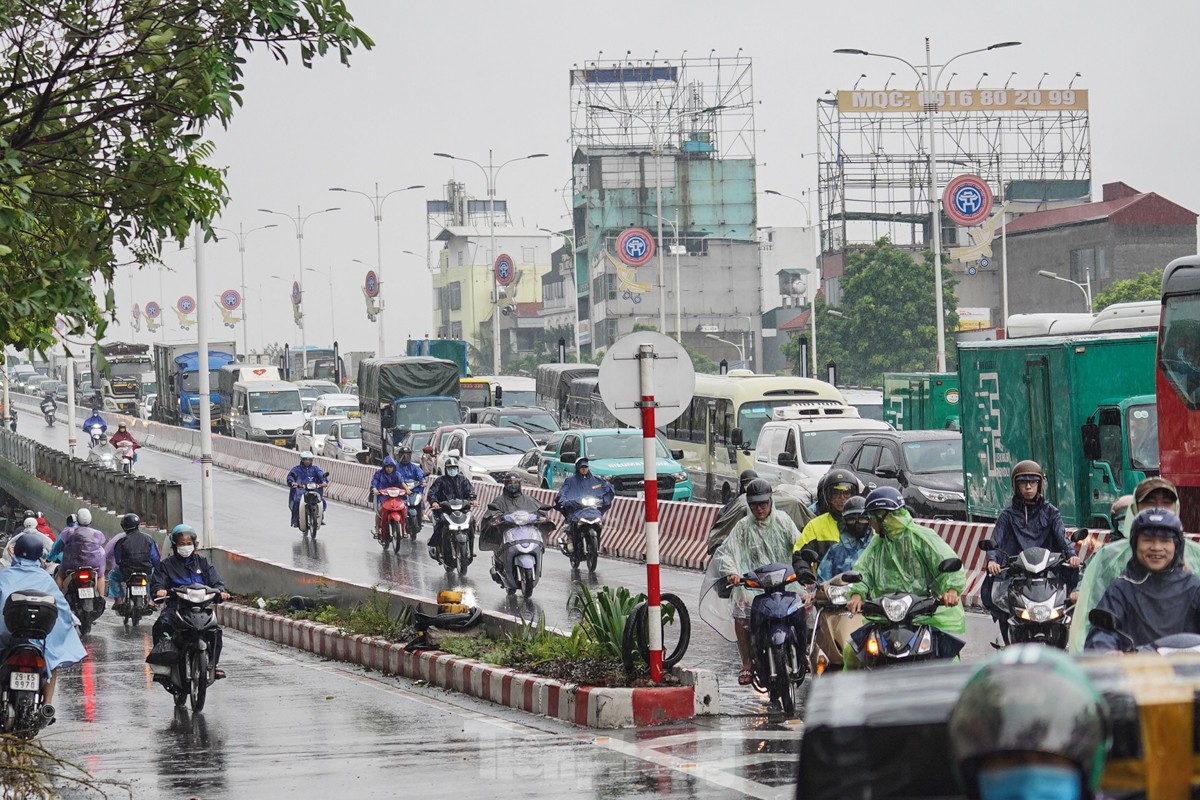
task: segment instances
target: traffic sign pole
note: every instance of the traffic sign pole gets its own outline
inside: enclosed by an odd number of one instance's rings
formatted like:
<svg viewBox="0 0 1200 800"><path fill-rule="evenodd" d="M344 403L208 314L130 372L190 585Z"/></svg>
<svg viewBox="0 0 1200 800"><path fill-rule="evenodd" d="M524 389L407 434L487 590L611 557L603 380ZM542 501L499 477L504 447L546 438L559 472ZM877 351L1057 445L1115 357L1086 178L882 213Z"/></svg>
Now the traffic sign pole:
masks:
<svg viewBox="0 0 1200 800"><path fill-rule="evenodd" d="M661 684L663 677L663 654L661 610L660 562L658 522L657 459L657 446L655 416L654 361L656 357L653 344L641 344L638 350L640 403L642 424L645 500L644 536L646 545L647 592L647 619L651 682Z"/></svg>

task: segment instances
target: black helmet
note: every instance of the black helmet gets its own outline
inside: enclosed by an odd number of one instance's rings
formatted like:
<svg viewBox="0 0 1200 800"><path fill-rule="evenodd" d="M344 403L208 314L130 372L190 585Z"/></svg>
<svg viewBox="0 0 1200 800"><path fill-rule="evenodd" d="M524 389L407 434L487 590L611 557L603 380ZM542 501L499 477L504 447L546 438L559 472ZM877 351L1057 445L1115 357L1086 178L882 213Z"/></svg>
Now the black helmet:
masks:
<svg viewBox="0 0 1200 800"><path fill-rule="evenodd" d="M120 524L123 531L130 532L137 530L140 524L140 519L138 515L133 513L126 513L121 519Z"/></svg>
<svg viewBox="0 0 1200 800"><path fill-rule="evenodd" d="M30 533L19 535L13 545L13 553L15 557L31 560L40 560L44 553L44 543L41 536Z"/></svg>
<svg viewBox="0 0 1200 800"><path fill-rule="evenodd" d="M770 483L764 479L760 478L756 478L749 483L746 490L747 502L751 504L771 502L773 490Z"/></svg>
<svg viewBox="0 0 1200 800"><path fill-rule="evenodd" d="M407 445L403 445L398 449L397 453L402 456L407 455L411 456L413 451L411 447Z"/></svg>
<svg viewBox="0 0 1200 800"><path fill-rule="evenodd" d="M35 510L26 509L22 515L22 519L30 517L38 518L39 514Z"/></svg>
<svg viewBox="0 0 1200 800"><path fill-rule="evenodd" d="M903 497L897 489L885 486L877 488L870 493L865 499L865 508L866 512L881 511L894 511L902 509L904 505Z"/></svg>
<svg viewBox="0 0 1200 800"><path fill-rule="evenodd" d="M505 474L503 481L504 487L504 491L511 496L515 496L521 493L522 489L522 483L520 477L514 472L509 472Z"/></svg>
<svg viewBox="0 0 1200 800"><path fill-rule="evenodd" d="M757 472L752 469L746 469L741 472L739 476L739 486L743 494L750 482L759 477Z"/></svg>
<svg viewBox="0 0 1200 800"><path fill-rule="evenodd" d="M1039 645L1017 643L991 658L971 675L953 709L947 727L955 765L968 798L979 799L978 773L989 757L1032 753L1051 755L1068 761L1079 770L1083 798L1093 798L1103 772L1111 738L1107 704L1081 669L1065 653Z"/></svg>
<svg viewBox="0 0 1200 800"><path fill-rule="evenodd" d="M1131 523L1129 537L1131 549L1136 553L1138 540L1141 536L1146 535L1170 538L1175 542L1175 555L1169 569L1175 569L1183 563L1184 539L1182 523L1177 515L1165 508L1148 508L1138 513Z"/></svg>
<svg viewBox="0 0 1200 800"><path fill-rule="evenodd" d="M865 498L856 495L848 499L843 509L842 513L843 519L849 521L855 518L866 518L866 502Z"/></svg>
<svg viewBox="0 0 1200 800"><path fill-rule="evenodd" d="M861 492L862 486L857 477L847 468L840 466L834 466L819 480L817 488L817 507L818 513L832 512L829 496L835 488L842 490L849 490L853 495Z"/></svg>
<svg viewBox="0 0 1200 800"><path fill-rule="evenodd" d="M67 515L66 519L66 523L65 527L74 527L78 526L78 520L76 514L72 513Z"/></svg>

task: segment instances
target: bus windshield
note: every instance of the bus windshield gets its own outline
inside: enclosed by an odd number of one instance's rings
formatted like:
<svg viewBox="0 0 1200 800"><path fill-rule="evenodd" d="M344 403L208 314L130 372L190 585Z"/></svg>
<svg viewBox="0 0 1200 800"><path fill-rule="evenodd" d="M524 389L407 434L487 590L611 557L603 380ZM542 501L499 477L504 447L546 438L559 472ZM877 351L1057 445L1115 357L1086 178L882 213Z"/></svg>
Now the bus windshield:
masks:
<svg viewBox="0 0 1200 800"><path fill-rule="evenodd" d="M1131 465L1135 469L1146 471L1157 471L1160 467L1157 415L1157 406L1153 404L1131 406L1127 412L1128 443Z"/></svg>
<svg viewBox="0 0 1200 800"><path fill-rule="evenodd" d="M772 418L773 409L780 407L797 404L795 398L788 399L764 400L756 400L744 404L739 408L737 416L738 426L742 431L744 449L753 449L763 425Z"/></svg>
<svg viewBox="0 0 1200 800"><path fill-rule="evenodd" d="M470 408L482 408L489 405L491 393L489 384L485 382L462 382L460 385L460 402L464 405Z"/></svg>
<svg viewBox="0 0 1200 800"><path fill-rule="evenodd" d="M431 431L442 426L462 422L458 401L448 398L426 400L402 402L394 403L394 429L412 431Z"/></svg>
<svg viewBox="0 0 1200 800"><path fill-rule="evenodd" d="M1200 294L1168 298L1164 304L1159 359L1161 369L1165 378L1189 409L1195 410L1200 408Z"/></svg>

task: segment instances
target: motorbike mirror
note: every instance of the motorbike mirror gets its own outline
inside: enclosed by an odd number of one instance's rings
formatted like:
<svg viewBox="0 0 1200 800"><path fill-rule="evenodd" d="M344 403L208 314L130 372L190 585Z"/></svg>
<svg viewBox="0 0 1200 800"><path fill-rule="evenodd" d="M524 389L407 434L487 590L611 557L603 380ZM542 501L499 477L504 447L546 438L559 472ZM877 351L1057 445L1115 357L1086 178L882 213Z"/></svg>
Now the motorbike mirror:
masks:
<svg viewBox="0 0 1200 800"><path fill-rule="evenodd" d="M983 539L978 544L978 549L985 552L989 552L996 549L996 545L991 539Z"/></svg>
<svg viewBox="0 0 1200 800"><path fill-rule="evenodd" d="M962 560L956 557L943 560L938 566L938 573L950 573L960 571L963 567Z"/></svg>
<svg viewBox="0 0 1200 800"><path fill-rule="evenodd" d="M1078 528L1071 536L1071 542L1078 543L1090 538L1090 531L1085 528Z"/></svg>
<svg viewBox="0 0 1200 800"><path fill-rule="evenodd" d="M817 583L818 580L811 570L805 569L797 573L797 580L802 583L809 584Z"/></svg>
<svg viewBox="0 0 1200 800"><path fill-rule="evenodd" d="M852 572L844 572L839 576L844 584L854 584L862 581L862 575L861 573L850 571Z"/></svg>
<svg viewBox="0 0 1200 800"><path fill-rule="evenodd" d="M1088 615L1088 621L1095 627L1107 631L1115 633L1120 633L1120 628L1118 620L1112 612L1099 608L1093 608Z"/></svg>
<svg viewBox="0 0 1200 800"><path fill-rule="evenodd" d="M433 455L434 451L432 446L427 445L422 448L422 452L427 455Z"/></svg>

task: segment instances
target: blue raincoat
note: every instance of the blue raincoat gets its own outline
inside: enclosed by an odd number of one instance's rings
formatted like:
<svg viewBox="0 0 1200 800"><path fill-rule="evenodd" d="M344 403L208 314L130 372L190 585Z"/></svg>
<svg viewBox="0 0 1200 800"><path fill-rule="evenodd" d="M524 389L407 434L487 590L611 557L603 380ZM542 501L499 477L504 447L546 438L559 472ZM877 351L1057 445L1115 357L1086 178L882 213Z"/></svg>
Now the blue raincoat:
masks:
<svg viewBox="0 0 1200 800"><path fill-rule="evenodd" d="M557 495L556 504L560 511L566 515L568 522L573 522L578 513L584 509L576 501L589 497L598 497L601 503L599 509L601 513L606 512L612 504L615 492L611 484L602 477L591 474L583 476L577 474L569 477L564 481Z"/></svg>
<svg viewBox="0 0 1200 800"><path fill-rule="evenodd" d="M67 600L55 583L54 579L42 568L39 561L14 557L13 565L0 571L0 610L12 592L34 590L48 593L55 597L58 610L58 619L45 643L44 656L49 671L64 667L69 667L83 660L87 654L75 629L75 621ZM7 647L11 635L0 614L0 648Z"/></svg>
<svg viewBox="0 0 1200 800"><path fill-rule="evenodd" d="M818 567L817 574L818 579L823 582L829 580L835 576L853 569L859 557L866 549L872 538L871 533L860 538L841 531L839 543L830 548L822 559Z"/></svg>

